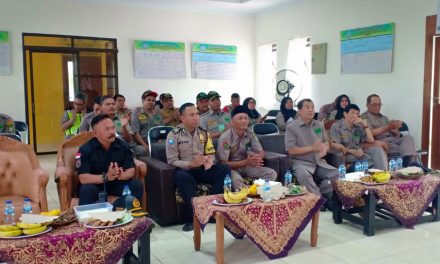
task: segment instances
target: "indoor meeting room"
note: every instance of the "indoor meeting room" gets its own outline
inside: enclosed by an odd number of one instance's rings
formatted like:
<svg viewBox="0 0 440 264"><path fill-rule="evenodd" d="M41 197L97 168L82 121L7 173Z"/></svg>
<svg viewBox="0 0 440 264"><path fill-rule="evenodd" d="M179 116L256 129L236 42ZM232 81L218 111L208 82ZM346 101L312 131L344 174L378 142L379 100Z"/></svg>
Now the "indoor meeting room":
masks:
<svg viewBox="0 0 440 264"><path fill-rule="evenodd" d="M440 0L9 0L1 0L0 8L0 263L73 263L234 264L277 263L379 264L440 263L440 112L440 37Z"/></svg>

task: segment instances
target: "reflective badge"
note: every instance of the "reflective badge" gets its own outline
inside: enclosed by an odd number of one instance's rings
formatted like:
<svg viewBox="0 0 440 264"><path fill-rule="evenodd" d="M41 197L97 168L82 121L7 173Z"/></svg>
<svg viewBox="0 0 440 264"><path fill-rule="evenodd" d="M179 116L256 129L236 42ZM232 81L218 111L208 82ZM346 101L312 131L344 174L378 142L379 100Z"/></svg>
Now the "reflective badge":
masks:
<svg viewBox="0 0 440 264"><path fill-rule="evenodd" d="M133 208L137 208L140 207L140 203L138 199L135 198L133 201L132 206L133 204Z"/></svg>
<svg viewBox="0 0 440 264"><path fill-rule="evenodd" d="M221 133L225 128L225 125L224 124L220 124L219 126L218 124L218 129Z"/></svg>
<svg viewBox="0 0 440 264"><path fill-rule="evenodd" d="M168 140L168 144L170 145L174 145L175 142L174 139L173 140L172 138Z"/></svg>
<svg viewBox="0 0 440 264"><path fill-rule="evenodd" d="M224 120L228 123L230 122L230 118L228 117L227 116Z"/></svg>
<svg viewBox="0 0 440 264"><path fill-rule="evenodd" d="M214 144L213 143L211 138L209 137L208 136L207 141L204 148L204 154L207 155L214 154L215 152Z"/></svg>
<svg viewBox="0 0 440 264"><path fill-rule="evenodd" d="M318 135L321 134L322 130L319 126L318 128L316 128L314 129L314 133Z"/></svg>
<svg viewBox="0 0 440 264"><path fill-rule="evenodd" d="M80 168L81 164L81 158L80 160L81 155L82 154L78 152L75 156L75 161L76 161L75 165L76 163L76 168Z"/></svg>
<svg viewBox="0 0 440 264"><path fill-rule="evenodd" d="M203 133L200 133L199 136L200 142L203 143L205 142L205 138Z"/></svg>

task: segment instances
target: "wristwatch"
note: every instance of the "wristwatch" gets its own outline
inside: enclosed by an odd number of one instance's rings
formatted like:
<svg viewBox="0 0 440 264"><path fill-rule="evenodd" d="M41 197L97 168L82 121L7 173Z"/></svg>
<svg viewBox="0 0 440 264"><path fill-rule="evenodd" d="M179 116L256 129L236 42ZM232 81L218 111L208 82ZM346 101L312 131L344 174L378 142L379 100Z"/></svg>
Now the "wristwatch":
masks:
<svg viewBox="0 0 440 264"><path fill-rule="evenodd" d="M102 177L103 183L107 182L108 179L107 174L106 172L103 172Z"/></svg>

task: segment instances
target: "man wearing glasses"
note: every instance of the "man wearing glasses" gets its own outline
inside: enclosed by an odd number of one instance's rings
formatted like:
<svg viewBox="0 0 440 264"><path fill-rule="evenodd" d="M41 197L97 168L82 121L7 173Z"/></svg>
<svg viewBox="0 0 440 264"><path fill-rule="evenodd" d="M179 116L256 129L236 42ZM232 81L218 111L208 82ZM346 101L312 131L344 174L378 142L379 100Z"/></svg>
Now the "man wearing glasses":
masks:
<svg viewBox="0 0 440 264"><path fill-rule="evenodd" d="M76 135L79 131L80 125L84 115L86 111L86 105L87 97L84 93L79 93L75 95L73 105L73 109L69 110L65 110L61 122L61 127L65 134L65 139L68 139Z"/></svg>
<svg viewBox="0 0 440 264"><path fill-rule="evenodd" d="M388 156L401 156L403 160L403 166L406 167L413 163L417 163L417 154L413 137L409 135L401 135L398 129L402 127L403 122L399 120L391 120L380 112L382 104L380 97L376 94L372 94L367 97L367 111L361 115L361 118L367 120L368 125L375 139L376 140L384 142L388 145Z"/></svg>

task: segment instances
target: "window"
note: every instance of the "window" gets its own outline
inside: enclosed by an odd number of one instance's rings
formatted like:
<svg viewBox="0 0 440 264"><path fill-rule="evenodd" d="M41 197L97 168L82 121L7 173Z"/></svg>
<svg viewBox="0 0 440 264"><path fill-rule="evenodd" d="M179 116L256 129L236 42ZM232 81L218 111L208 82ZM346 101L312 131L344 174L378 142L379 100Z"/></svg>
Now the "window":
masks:
<svg viewBox="0 0 440 264"><path fill-rule="evenodd" d="M301 84L302 88L301 94L299 94L299 90L294 90L291 94L292 99L296 99L299 95L299 98L311 98L312 96L310 87L311 83L311 52L310 37L298 37L293 39L289 40L289 44L287 60L287 69L292 70L298 74L298 78L301 83L299 84L294 84L298 87Z"/></svg>
<svg viewBox="0 0 440 264"><path fill-rule="evenodd" d="M275 77L277 70L277 43L268 44L262 45L258 47L257 70L256 97L257 103L257 107L269 110L273 108L276 103L275 97L276 93L275 81Z"/></svg>

